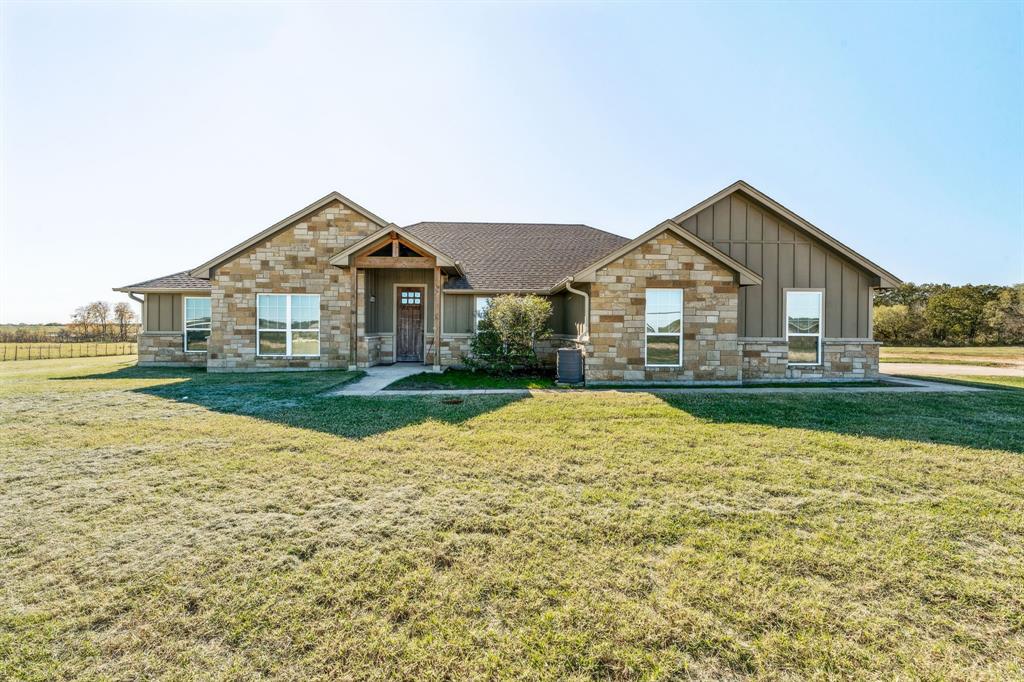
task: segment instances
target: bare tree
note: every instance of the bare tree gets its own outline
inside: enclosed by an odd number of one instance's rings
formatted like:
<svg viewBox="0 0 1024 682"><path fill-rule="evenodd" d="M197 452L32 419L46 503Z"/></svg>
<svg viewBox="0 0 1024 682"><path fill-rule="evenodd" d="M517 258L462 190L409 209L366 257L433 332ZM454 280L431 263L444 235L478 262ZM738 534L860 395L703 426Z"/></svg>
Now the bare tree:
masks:
<svg viewBox="0 0 1024 682"><path fill-rule="evenodd" d="M108 303L101 301L96 301L76 309L73 315L71 326L74 334L79 337L90 340L99 340L108 334L110 321L110 307Z"/></svg>
<svg viewBox="0 0 1024 682"><path fill-rule="evenodd" d="M119 329L119 341L127 341L129 327L136 323L136 314L130 305L125 302L120 302L115 305L113 312L114 317Z"/></svg>
<svg viewBox="0 0 1024 682"><path fill-rule="evenodd" d="M101 338L106 338L109 333L108 327L110 323L110 319L111 311L110 306L107 302L101 301L95 301L88 306L92 309L92 316L98 328L98 333Z"/></svg>

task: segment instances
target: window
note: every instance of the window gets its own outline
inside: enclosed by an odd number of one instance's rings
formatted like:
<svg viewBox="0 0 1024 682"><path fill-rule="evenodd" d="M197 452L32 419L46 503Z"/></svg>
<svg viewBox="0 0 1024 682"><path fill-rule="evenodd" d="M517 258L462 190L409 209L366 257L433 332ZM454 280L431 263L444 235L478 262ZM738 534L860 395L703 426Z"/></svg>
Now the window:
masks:
<svg viewBox="0 0 1024 682"><path fill-rule="evenodd" d="M206 352L211 331L211 299L207 297L184 297L184 352Z"/></svg>
<svg viewBox="0 0 1024 682"><path fill-rule="evenodd" d="M401 291L401 304L406 305L420 305L422 298L422 291L418 289L413 290L405 290Z"/></svg>
<svg viewBox="0 0 1024 682"><path fill-rule="evenodd" d="M786 292L785 302L786 314L786 337L788 345L788 361L790 365L816 365L821 363L821 344L823 332L822 311L823 291L795 291L791 290Z"/></svg>
<svg viewBox="0 0 1024 682"><path fill-rule="evenodd" d="M403 243L399 241L399 257L422 257L422 255L410 247Z"/></svg>
<svg viewBox="0 0 1024 682"><path fill-rule="evenodd" d="M476 296L475 301L474 332L476 330L478 325L481 320L483 320L487 310L493 297Z"/></svg>
<svg viewBox="0 0 1024 682"><path fill-rule="evenodd" d="M257 294L258 317L257 324L257 354L261 356L316 356L320 355L319 336L320 306L319 295L314 295Z"/></svg>
<svg viewBox="0 0 1024 682"><path fill-rule="evenodd" d="M645 326L646 330L645 347L645 362L647 366L681 366L683 339L683 292L679 289L646 289Z"/></svg>

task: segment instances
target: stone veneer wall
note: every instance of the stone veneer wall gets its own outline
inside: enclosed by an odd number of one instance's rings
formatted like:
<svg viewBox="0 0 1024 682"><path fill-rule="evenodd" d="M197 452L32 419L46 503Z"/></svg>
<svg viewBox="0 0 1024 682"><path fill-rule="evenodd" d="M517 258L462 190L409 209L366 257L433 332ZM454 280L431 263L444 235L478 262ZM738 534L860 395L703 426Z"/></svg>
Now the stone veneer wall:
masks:
<svg viewBox="0 0 1024 682"><path fill-rule="evenodd" d="M142 366L205 366L207 362L207 353L186 353L183 349L183 337L182 332L145 332L138 335L138 364Z"/></svg>
<svg viewBox="0 0 1024 682"><path fill-rule="evenodd" d="M252 369L315 368L320 369L349 367L350 313L353 300L350 270L329 266L327 261L333 255L380 228L369 219L339 202L334 202L318 212L277 233L216 268L211 279L212 291L212 330L208 366L209 371L226 371ZM256 293L319 294L321 307L320 328L320 356L316 358L272 358L256 356Z"/></svg>
<svg viewBox="0 0 1024 682"><path fill-rule="evenodd" d="M737 338L738 316L738 286L733 273L689 246L667 230L598 271L590 289L591 311L590 340L585 345L585 370L587 383L634 381L658 381L688 383L707 381L736 383L740 380L740 355ZM646 367L644 358L645 330L645 290L650 287L683 289L684 314L683 325L684 338L683 365L677 368Z"/></svg>
<svg viewBox="0 0 1024 682"><path fill-rule="evenodd" d="M788 346L784 338L745 338L740 340L743 366L742 374L744 382L795 379L809 380L820 379L833 379L860 380L877 378L879 371L879 342L865 339L824 339L823 344L823 364L815 366L788 366Z"/></svg>

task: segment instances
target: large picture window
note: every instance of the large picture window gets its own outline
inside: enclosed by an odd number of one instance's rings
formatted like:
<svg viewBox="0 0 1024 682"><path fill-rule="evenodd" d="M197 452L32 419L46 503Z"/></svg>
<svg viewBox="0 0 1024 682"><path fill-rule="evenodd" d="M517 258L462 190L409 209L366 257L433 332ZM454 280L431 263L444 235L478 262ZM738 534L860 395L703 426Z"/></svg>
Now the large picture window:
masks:
<svg viewBox="0 0 1024 682"><path fill-rule="evenodd" d="M318 295L257 294L257 353L261 356L316 356L320 354L319 337L320 315L320 301Z"/></svg>
<svg viewBox="0 0 1024 682"><path fill-rule="evenodd" d="M208 341L211 331L211 299L207 297L184 297L184 352L206 352L208 348Z"/></svg>
<svg viewBox="0 0 1024 682"><path fill-rule="evenodd" d="M645 344L645 362L647 366L682 366L683 332L683 292L679 289L646 289L645 322L646 333Z"/></svg>
<svg viewBox="0 0 1024 682"><path fill-rule="evenodd" d="M821 363L821 349L824 326L822 317L823 303L823 292L818 290L810 291L786 291L785 302L786 336L788 347L788 364L793 365L816 365Z"/></svg>
<svg viewBox="0 0 1024 682"><path fill-rule="evenodd" d="M484 319L487 309L491 303L492 297L478 296L475 298L474 325L474 332L477 328L480 321Z"/></svg>

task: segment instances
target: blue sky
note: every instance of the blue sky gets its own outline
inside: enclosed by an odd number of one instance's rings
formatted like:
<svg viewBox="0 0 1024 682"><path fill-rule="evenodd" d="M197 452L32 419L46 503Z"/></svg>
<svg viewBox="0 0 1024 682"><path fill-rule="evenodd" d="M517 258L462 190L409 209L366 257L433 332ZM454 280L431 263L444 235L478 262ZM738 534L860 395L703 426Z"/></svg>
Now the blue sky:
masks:
<svg viewBox="0 0 1024 682"><path fill-rule="evenodd" d="M0 199L0 322L66 320L75 307L93 299L126 300L110 288L192 267L335 189L391 221L458 220L582 222L633 237L741 177L905 280L1010 283L1024 280L1024 19L1021 3L695 4L249 4L7 3L2 6L2 195Z"/></svg>

